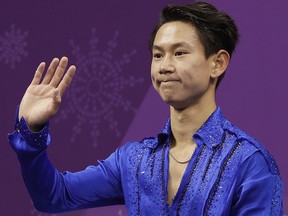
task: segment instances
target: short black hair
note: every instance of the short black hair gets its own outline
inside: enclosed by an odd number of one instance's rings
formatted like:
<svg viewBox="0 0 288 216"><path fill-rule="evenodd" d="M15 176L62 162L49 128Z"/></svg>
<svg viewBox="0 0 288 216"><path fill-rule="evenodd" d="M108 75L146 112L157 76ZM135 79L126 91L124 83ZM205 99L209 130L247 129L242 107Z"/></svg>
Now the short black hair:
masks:
<svg viewBox="0 0 288 216"><path fill-rule="evenodd" d="M216 53L222 49L227 51L231 57L239 40L239 36L238 29L234 21L227 13L217 10L214 6L210 4L205 2L198 1L189 4L181 5L169 5L163 9L160 18L159 22L154 29L151 36L149 43L149 48L151 52L154 43L155 37L160 27L164 24L169 22L178 21L189 23L195 27L197 31L199 38L203 45L205 50L205 54L206 58L207 58ZM218 78L217 87L223 78L225 73L224 73Z"/></svg>

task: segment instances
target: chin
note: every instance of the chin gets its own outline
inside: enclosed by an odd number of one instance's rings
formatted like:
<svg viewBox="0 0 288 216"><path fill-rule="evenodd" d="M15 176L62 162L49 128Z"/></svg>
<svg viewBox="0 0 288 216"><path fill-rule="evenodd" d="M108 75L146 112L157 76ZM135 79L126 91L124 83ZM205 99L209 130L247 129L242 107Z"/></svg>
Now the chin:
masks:
<svg viewBox="0 0 288 216"><path fill-rule="evenodd" d="M184 109L185 107L184 102L180 100L175 97L175 93L171 92L167 93L169 92L164 93L164 92L157 91L161 98L164 103L168 104L168 105L173 107L175 109Z"/></svg>
<svg viewBox="0 0 288 216"><path fill-rule="evenodd" d="M160 95L161 98L163 102L164 102L170 105L176 102L174 98L173 100L173 96L169 95L170 96L165 95L164 97L164 95Z"/></svg>
<svg viewBox="0 0 288 216"><path fill-rule="evenodd" d="M167 99L169 98L164 98L162 97L163 102L164 102L175 109L180 110L184 109L185 108L185 104L184 106L183 102L175 100L176 99L171 98Z"/></svg>

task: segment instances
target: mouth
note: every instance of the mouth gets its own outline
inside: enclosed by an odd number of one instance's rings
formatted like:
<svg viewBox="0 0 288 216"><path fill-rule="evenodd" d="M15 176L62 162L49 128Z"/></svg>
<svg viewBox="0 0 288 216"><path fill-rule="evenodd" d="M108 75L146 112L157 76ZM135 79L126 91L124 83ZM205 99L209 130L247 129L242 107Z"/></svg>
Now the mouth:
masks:
<svg viewBox="0 0 288 216"><path fill-rule="evenodd" d="M163 86L169 86L173 85L180 82L178 81L180 80L162 80L164 81L160 81L158 82L159 86L165 87Z"/></svg>
<svg viewBox="0 0 288 216"><path fill-rule="evenodd" d="M175 82L179 82L179 80L173 79L166 79L162 80L158 80L159 83L166 83Z"/></svg>
<svg viewBox="0 0 288 216"><path fill-rule="evenodd" d="M180 83L181 81L181 80L175 77L168 77L164 76L160 76L156 78L155 77L154 81L156 85L160 87L161 85L165 86L168 85L166 86L172 85L176 83Z"/></svg>

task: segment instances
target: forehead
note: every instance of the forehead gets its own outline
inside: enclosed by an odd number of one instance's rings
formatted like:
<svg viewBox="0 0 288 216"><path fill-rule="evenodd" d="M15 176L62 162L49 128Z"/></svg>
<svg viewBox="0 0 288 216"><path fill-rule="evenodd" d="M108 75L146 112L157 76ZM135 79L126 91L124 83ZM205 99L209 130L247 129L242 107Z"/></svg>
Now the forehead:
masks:
<svg viewBox="0 0 288 216"><path fill-rule="evenodd" d="M192 46L198 45L202 45L198 35L197 30L192 24L183 22L181 21L172 21L174 22L169 22L162 25L157 32L155 36L154 42L153 46L163 46L167 45L184 43L189 44Z"/></svg>

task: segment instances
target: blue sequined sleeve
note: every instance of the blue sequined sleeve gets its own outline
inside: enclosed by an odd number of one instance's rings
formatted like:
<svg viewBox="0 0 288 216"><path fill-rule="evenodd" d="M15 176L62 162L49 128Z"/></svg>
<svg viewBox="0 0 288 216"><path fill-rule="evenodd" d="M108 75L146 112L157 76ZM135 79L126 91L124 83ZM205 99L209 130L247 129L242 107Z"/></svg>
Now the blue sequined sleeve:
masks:
<svg viewBox="0 0 288 216"><path fill-rule="evenodd" d="M104 161L99 161L99 166L90 166L82 171L74 173L68 172L60 173L50 162L46 152L46 148L50 142L49 127L48 123L39 133L32 133L29 129L23 117L20 121L16 120L15 132L8 135L9 142L16 153L20 162L22 175L28 190L36 209L46 212L55 213L62 212L70 210L124 203L120 177L119 163L121 156L121 148L113 153L109 158Z"/></svg>
<svg viewBox="0 0 288 216"><path fill-rule="evenodd" d="M23 153L35 153L40 152L46 149L49 144L51 140L51 138L49 134L49 122L45 124L42 130L38 132L35 133L31 132L24 118L22 117L19 122L18 118L19 108L18 106L16 112L15 130L12 134L8 134L8 139L11 146L17 154L19 156Z"/></svg>
<svg viewBox="0 0 288 216"><path fill-rule="evenodd" d="M233 198L233 203L231 211L231 215L259 215L282 216L282 197L283 187L281 179L278 174L272 174L269 168L266 164L267 163L264 157L260 151L256 152L243 163L239 172L237 180L235 183L236 189Z"/></svg>

